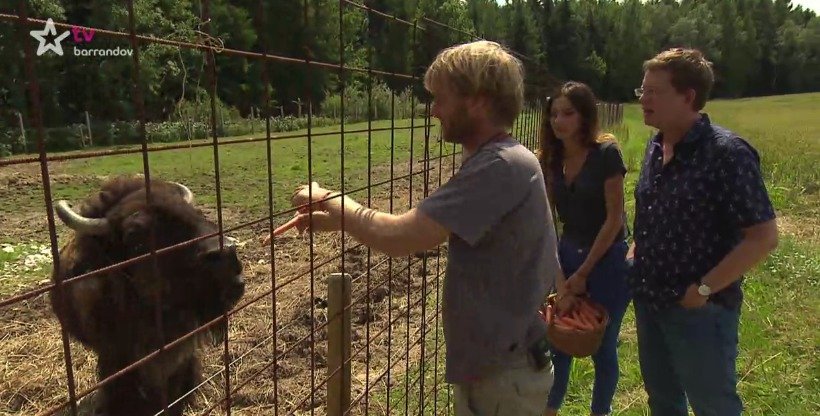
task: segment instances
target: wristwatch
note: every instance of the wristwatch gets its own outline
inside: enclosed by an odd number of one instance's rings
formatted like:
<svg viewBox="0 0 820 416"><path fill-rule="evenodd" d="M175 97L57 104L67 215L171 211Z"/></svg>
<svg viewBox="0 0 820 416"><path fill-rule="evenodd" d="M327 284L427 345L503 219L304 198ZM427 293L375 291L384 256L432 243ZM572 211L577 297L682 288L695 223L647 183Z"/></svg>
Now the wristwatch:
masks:
<svg viewBox="0 0 820 416"><path fill-rule="evenodd" d="M712 291L711 287L703 283L701 283L698 287L697 292L701 295L705 297L707 297L711 295Z"/></svg>

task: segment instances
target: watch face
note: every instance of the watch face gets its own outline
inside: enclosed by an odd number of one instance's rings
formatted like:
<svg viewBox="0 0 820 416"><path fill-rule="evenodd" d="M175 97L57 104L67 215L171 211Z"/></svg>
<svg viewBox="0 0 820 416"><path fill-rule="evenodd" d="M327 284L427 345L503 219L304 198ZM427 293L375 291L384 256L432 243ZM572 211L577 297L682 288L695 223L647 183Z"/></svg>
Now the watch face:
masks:
<svg viewBox="0 0 820 416"><path fill-rule="evenodd" d="M708 286L704 285L700 285L698 288L698 292L703 296L708 296L711 294L711 290Z"/></svg>

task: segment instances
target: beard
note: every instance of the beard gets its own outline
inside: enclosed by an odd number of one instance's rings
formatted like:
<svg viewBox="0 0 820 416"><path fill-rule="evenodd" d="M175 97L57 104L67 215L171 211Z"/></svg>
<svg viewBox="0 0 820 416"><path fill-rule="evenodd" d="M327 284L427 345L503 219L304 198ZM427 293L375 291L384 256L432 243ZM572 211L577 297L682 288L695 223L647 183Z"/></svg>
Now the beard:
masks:
<svg viewBox="0 0 820 416"><path fill-rule="evenodd" d="M455 116L447 120L441 120L442 130L442 137L445 142L462 144L474 135L477 127L477 124L473 118L468 115L465 108L462 108L458 111L454 112Z"/></svg>

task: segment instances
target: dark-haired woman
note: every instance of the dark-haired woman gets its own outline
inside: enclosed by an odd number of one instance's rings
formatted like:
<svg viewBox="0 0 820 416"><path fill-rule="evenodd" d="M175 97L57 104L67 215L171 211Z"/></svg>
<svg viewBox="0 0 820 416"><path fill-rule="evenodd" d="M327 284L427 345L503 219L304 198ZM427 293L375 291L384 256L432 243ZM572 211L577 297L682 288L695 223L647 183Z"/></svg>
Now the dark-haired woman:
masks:
<svg viewBox="0 0 820 416"><path fill-rule="evenodd" d="M557 290L559 310L570 308L575 296L585 294L608 310L610 320L599 349L593 356L595 377L590 410L592 415L605 415L611 413L611 404L619 377L617 342L623 316L630 300L626 279L627 268L625 259L627 251L624 205L624 177L626 170L621 153L612 135L601 133L598 118L596 97L587 85L576 82L568 82L548 101L548 115L541 127L539 156L546 180L549 197L563 226L560 234L559 257L566 280L559 278ZM554 383L549 395L547 415L556 415L566 394L572 357L553 350Z"/></svg>

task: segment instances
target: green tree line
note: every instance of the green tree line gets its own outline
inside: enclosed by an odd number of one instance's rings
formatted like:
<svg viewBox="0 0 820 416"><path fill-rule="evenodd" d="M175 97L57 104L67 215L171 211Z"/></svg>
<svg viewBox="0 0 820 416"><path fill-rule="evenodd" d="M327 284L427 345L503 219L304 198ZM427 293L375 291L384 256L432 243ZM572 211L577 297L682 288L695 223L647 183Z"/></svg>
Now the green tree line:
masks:
<svg viewBox="0 0 820 416"><path fill-rule="evenodd" d="M700 47L715 64L717 75L714 97L737 97L820 91L820 18L814 13L785 0L507 0L503 5L493 0L356 0L362 4L412 23L405 24L345 3L340 16L339 0L281 0L260 2L256 0L210 0L210 19L206 21L201 0L134 0L136 33L185 42L209 43L227 48L289 57L352 66L418 76L441 48L477 37L499 41L523 55L529 83L544 85L569 78L589 83L605 101L632 101L632 90L641 83L641 63L662 49L674 46ZM75 45L71 36L63 41L65 56L48 54L34 58L45 124L52 127L84 122L86 110L98 121L136 120L131 78L134 65L130 57L74 56L72 48L131 48L128 38L96 35L88 45ZM309 101L314 113L329 117L338 116L344 90L345 114L388 116L394 94L419 104L428 100L420 84L408 78L306 66L300 63L267 61L272 115L305 115ZM148 122L162 122L185 119L208 123L210 82L203 51L155 43L140 43L140 80ZM216 52L215 90L222 116L250 117L264 107L263 60ZM0 130L17 127L17 111L28 115L23 43L37 44L28 32L42 27L18 25L4 18L0 25ZM27 0L28 16L88 27L129 32L126 2L111 0ZM19 14L19 1L1 1L0 13ZM424 18L440 22L459 30L445 29ZM374 98L368 107L369 90Z"/></svg>

